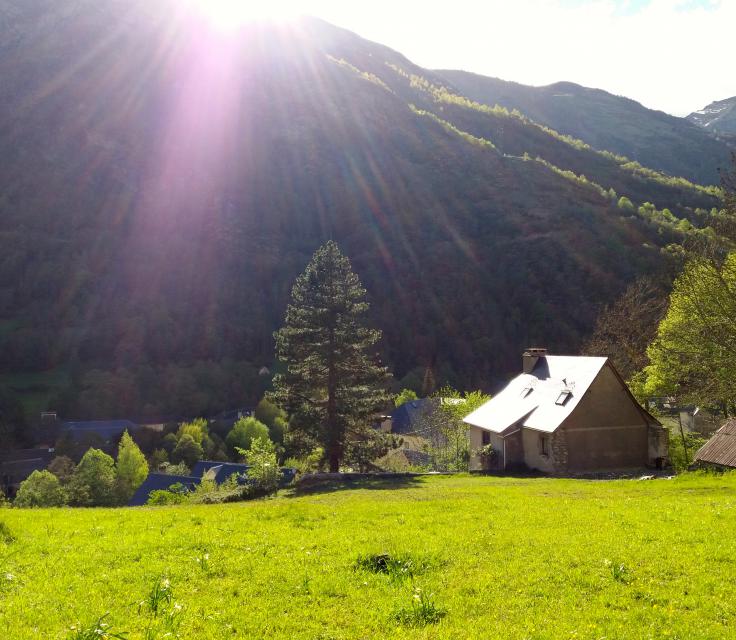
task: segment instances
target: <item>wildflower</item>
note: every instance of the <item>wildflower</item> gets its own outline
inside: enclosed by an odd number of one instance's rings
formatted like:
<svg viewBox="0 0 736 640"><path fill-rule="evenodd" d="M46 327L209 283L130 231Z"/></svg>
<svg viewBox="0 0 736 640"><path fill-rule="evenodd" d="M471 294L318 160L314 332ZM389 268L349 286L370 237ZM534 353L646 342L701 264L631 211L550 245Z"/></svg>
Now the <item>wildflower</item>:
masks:
<svg viewBox="0 0 736 640"><path fill-rule="evenodd" d="M11 573L7 573L6 572L5 577L7 581L11 581L14 580L15 576Z"/></svg>

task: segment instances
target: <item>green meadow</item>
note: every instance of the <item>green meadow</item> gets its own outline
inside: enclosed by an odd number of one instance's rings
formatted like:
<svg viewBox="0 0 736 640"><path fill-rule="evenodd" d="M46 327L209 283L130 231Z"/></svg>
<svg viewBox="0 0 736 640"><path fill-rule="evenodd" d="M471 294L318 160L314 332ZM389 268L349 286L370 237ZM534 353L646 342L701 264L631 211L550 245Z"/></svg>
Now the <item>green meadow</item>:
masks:
<svg viewBox="0 0 736 640"><path fill-rule="evenodd" d="M736 638L736 475L689 474L675 479L602 481L445 476L322 488L304 493L285 491L273 499L226 505L112 509L0 510L0 608L0 636L3 640L126 637L133 639L309 638L314 639L426 638L585 639L648 638Z"/></svg>

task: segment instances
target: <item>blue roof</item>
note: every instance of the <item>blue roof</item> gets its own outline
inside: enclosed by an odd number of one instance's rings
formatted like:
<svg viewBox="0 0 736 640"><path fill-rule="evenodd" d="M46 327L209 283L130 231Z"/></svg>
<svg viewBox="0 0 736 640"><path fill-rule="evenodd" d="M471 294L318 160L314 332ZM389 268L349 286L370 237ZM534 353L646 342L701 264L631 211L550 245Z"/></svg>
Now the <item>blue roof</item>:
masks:
<svg viewBox="0 0 736 640"><path fill-rule="evenodd" d="M393 410L391 414L392 424L392 432L405 434L410 433L416 430L418 420L430 410L434 405L433 399L427 398L412 400L405 403Z"/></svg>
<svg viewBox="0 0 736 640"><path fill-rule="evenodd" d="M104 438L110 438L122 434L125 430L132 431L138 429L138 425L129 420L123 419L119 420L79 421L68 421L62 422L62 430L69 432L74 436L79 436L88 433L96 434Z"/></svg>
<svg viewBox="0 0 736 640"><path fill-rule="evenodd" d="M192 470L192 476L201 478L206 472L211 471L214 473L214 480L218 485L228 479L232 474L245 475L250 465L217 461L198 461L194 466Z"/></svg>
<svg viewBox="0 0 736 640"><path fill-rule="evenodd" d="M212 470L214 473L214 479L217 484L221 484L234 474L244 477L250 466L246 464L217 461L197 461L192 470L191 475L200 478L208 471ZM281 467L281 486L288 484L295 478L296 470L292 468Z"/></svg>
<svg viewBox="0 0 736 640"><path fill-rule="evenodd" d="M245 475L250 466L244 464L214 461L198 461L192 469L191 475L187 476L150 473L146 479L137 490L129 502L128 506L141 506L146 504L151 492L157 490L167 490L172 484L181 483L189 490L193 490L200 482L204 473L210 470L214 471L214 480L218 485L224 482L233 474L239 474L238 482L243 485L248 481ZM290 483L296 475L296 469L282 466L280 486L284 486Z"/></svg>
<svg viewBox="0 0 736 640"><path fill-rule="evenodd" d="M159 490L167 490L173 485L179 483L183 484L188 490L192 490L200 483L200 478L191 476L174 475L155 473L150 473L146 479L136 491L128 504L130 506L141 506L146 504L152 491Z"/></svg>

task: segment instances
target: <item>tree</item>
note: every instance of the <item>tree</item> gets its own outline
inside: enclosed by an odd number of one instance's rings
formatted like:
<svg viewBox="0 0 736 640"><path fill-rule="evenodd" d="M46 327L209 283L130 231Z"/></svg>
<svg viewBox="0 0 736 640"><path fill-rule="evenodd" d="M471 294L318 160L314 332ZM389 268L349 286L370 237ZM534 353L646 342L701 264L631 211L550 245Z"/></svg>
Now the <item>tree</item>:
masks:
<svg viewBox="0 0 736 640"><path fill-rule="evenodd" d="M77 466L69 483L68 489L71 503L80 506L109 506L115 502L115 468L113 458L100 450L92 448L86 452Z"/></svg>
<svg viewBox="0 0 736 640"><path fill-rule="evenodd" d="M363 287L348 260L332 240L317 250L304 272L297 278L286 313L285 324L276 334L277 357L285 367L285 372L275 375L272 398L318 443L323 446L330 470L336 473L345 454L345 446L352 440L359 440L373 417L389 399L386 390L387 370L379 364L373 350L381 335L379 331L365 327L364 317L368 308Z"/></svg>
<svg viewBox="0 0 736 640"><path fill-rule="evenodd" d="M434 469L444 471L467 471L471 453L469 447L469 426L463 422L463 418L489 400L491 397L479 391L461 393L449 387L444 387L438 391L432 399L433 406L423 413L417 426L417 432L429 441L428 449Z"/></svg>
<svg viewBox="0 0 736 640"><path fill-rule="evenodd" d="M171 455L171 461L175 464L184 463L187 467L191 468L197 461L202 459L203 455L203 450L200 444L194 440L192 436L185 432L179 440Z"/></svg>
<svg viewBox="0 0 736 640"><path fill-rule="evenodd" d="M47 470L56 476L62 485L66 485L70 480L73 475L75 469L75 465L72 459L67 456L61 455L53 458L48 465Z"/></svg>
<svg viewBox="0 0 736 640"><path fill-rule="evenodd" d="M227 446L234 458L237 454L238 449L248 450L255 439L262 439L269 440L269 430L267 426L253 417L245 417L239 419L228 434L225 441Z"/></svg>
<svg viewBox="0 0 736 640"><path fill-rule="evenodd" d="M198 444L202 445L203 441L208 435L208 428L207 421L203 418L198 418L188 423L181 423L177 433L177 438L179 439L186 434L190 435Z"/></svg>
<svg viewBox="0 0 736 640"><path fill-rule="evenodd" d="M150 462L149 467L157 471L160 469L163 464L169 462L169 458L168 454L165 449L158 448L153 451L150 457Z"/></svg>
<svg viewBox="0 0 736 640"><path fill-rule="evenodd" d="M617 370L625 380L629 380L635 373L642 370L649 362L646 353L647 347L655 337L657 326L667 310L667 295L664 287L651 278L644 277L631 284L618 300L602 309L596 322L594 332L582 348L582 352L589 355L610 356Z"/></svg>
<svg viewBox="0 0 736 640"><path fill-rule="evenodd" d="M394 399L394 404L397 408L408 402L419 399L417 395L413 390L404 388Z"/></svg>
<svg viewBox="0 0 736 640"><path fill-rule="evenodd" d="M39 471L35 469L26 480L21 483L14 502L15 507L52 507L63 506L66 502L66 496L58 478L47 470Z"/></svg>
<svg viewBox="0 0 736 640"><path fill-rule="evenodd" d="M121 504L127 504L137 489L147 477L149 468L145 457L126 429L119 444L116 466L116 493Z"/></svg>
<svg viewBox="0 0 736 640"><path fill-rule="evenodd" d="M275 443L283 444L284 439L284 435L288 425L288 416L285 411L264 397L259 402L255 410L254 417L268 427L270 440Z"/></svg>
<svg viewBox="0 0 736 640"><path fill-rule="evenodd" d="M659 324L656 337L647 350L651 364L646 367L644 391L649 395L676 395L684 401L708 404L719 404L725 411L735 401L736 393L736 253L730 253L721 265L703 258L692 260L675 282L666 315Z"/></svg>
<svg viewBox="0 0 736 640"><path fill-rule="evenodd" d="M632 212L636 210L631 200L627 196L622 196L618 202L618 208L623 209L621 210Z"/></svg>

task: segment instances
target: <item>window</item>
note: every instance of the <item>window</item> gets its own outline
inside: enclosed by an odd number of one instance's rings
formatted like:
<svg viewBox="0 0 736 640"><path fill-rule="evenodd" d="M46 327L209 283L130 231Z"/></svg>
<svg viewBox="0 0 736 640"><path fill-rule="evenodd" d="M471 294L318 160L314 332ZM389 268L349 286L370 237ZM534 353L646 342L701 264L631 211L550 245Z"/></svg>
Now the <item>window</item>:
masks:
<svg viewBox="0 0 736 640"><path fill-rule="evenodd" d="M564 406L569 399L572 395L572 391L566 389L566 390L561 391L557 398L555 402L556 405Z"/></svg>
<svg viewBox="0 0 736 640"><path fill-rule="evenodd" d="M539 448L541 456L549 456L549 436L539 435Z"/></svg>
<svg viewBox="0 0 736 640"><path fill-rule="evenodd" d="M491 442L490 432L484 430L482 433L482 445L485 446L490 444Z"/></svg>
<svg viewBox="0 0 736 640"><path fill-rule="evenodd" d="M526 398L527 397L531 394L534 389L530 386L526 386L528 387L523 388L520 394L522 398Z"/></svg>

